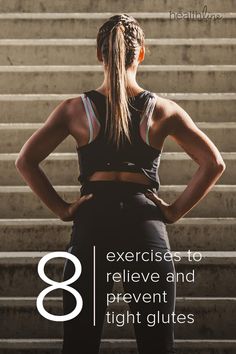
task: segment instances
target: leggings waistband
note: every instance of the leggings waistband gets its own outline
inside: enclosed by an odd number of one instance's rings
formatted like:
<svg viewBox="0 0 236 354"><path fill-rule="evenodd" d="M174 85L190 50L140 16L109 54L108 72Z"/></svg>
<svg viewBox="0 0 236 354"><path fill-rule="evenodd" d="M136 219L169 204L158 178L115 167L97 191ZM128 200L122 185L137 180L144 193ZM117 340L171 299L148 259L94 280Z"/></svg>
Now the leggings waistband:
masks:
<svg viewBox="0 0 236 354"><path fill-rule="evenodd" d="M80 190L81 196L87 194L91 193L96 194L101 194L112 197L113 196L120 196L137 194L141 194L146 192L149 190L153 190L151 191L156 192L156 188L154 187L138 183L133 182L121 181L105 181L99 180L101 181L87 181L81 185L81 189Z"/></svg>

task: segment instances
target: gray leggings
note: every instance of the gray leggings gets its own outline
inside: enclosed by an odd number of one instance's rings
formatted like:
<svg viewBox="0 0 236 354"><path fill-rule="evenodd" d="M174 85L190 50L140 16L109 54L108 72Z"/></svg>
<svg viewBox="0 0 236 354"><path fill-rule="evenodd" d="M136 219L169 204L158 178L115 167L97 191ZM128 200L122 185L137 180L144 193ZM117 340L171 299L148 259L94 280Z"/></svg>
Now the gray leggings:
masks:
<svg viewBox="0 0 236 354"><path fill-rule="evenodd" d="M93 193L93 198L80 205L74 218L70 242L67 246L67 251L78 257L82 266L81 276L71 285L81 294L83 301L83 308L79 315L71 320L63 322L63 354L98 354L104 323L106 328L104 338L131 338L133 325L139 354L175 354L174 335L174 324L159 322L152 326L147 320L149 314L162 314L166 316L175 311L176 291L176 282L166 282L166 275L170 272L175 273L174 262L165 260L155 261L146 257L157 254L161 255L170 250L168 236L164 220L158 207L144 195L148 187L139 184L128 182L94 181L82 186L81 195ZM158 273L160 277L159 281L155 282L149 278L143 278L138 281L123 281L123 290L117 281L114 289L114 279L112 275L117 272L131 274L135 272L141 274ZM130 325L118 326L117 322L111 325L111 317L107 317L107 310L110 314L125 313L139 314L139 320L135 317L130 317L134 322ZM118 286L118 293L122 292L134 295L129 303L121 302L107 306L107 294L114 293ZM63 291L63 304L64 314L71 312L75 307L75 299L68 291ZM165 300L148 302L142 301L137 301L138 296L143 293L154 294L162 294L166 293ZM74 273L74 266L71 261L66 260L63 273L64 280L71 278ZM128 254L135 258L131 261L124 256ZM107 257L108 254L112 256L108 261ZM145 253L145 259L141 258ZM113 255L115 260L111 261ZM109 272L109 279L106 277ZM94 262L96 267L94 272Z"/></svg>

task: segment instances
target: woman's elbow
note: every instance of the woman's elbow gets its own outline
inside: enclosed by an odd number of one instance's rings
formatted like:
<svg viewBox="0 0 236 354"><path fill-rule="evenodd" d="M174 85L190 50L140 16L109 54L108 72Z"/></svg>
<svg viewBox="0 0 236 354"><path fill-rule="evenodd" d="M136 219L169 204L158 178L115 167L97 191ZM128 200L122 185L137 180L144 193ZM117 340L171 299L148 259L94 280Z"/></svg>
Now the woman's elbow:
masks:
<svg viewBox="0 0 236 354"><path fill-rule="evenodd" d="M219 172L222 173L225 171L226 167L226 165L224 161L222 160L218 165Z"/></svg>
<svg viewBox="0 0 236 354"><path fill-rule="evenodd" d="M214 160L213 160L207 164L208 169L212 171L212 173L219 176L222 175L226 168L226 165L223 159L221 157L220 159Z"/></svg>
<svg viewBox="0 0 236 354"><path fill-rule="evenodd" d="M21 171L24 167L25 163L25 159L24 156L19 155L15 161L15 166L18 171Z"/></svg>
<svg viewBox="0 0 236 354"><path fill-rule="evenodd" d="M20 172L25 170L32 165L32 163L23 153L22 155L20 154L15 161L15 165L16 169Z"/></svg>
<svg viewBox="0 0 236 354"><path fill-rule="evenodd" d="M216 165L216 170L221 174L225 171L226 167L226 165L222 157L221 156L218 160L217 158Z"/></svg>

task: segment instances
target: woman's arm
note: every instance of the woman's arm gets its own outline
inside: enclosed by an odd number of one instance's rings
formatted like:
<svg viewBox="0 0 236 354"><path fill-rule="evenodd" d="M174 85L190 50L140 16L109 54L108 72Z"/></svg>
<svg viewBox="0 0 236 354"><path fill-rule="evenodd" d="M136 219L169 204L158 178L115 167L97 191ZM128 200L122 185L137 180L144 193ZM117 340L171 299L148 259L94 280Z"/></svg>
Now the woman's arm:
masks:
<svg viewBox="0 0 236 354"><path fill-rule="evenodd" d="M168 223L172 223L178 220L194 207L210 190L222 174L225 169L225 164L219 151L213 143L194 123L186 111L173 101L170 101L172 113L166 120L165 124L166 126L167 134L179 144L184 150L199 166L199 167L185 189L177 199L170 205L166 203L154 193L148 194L148 197L161 207L163 213Z"/></svg>
<svg viewBox="0 0 236 354"><path fill-rule="evenodd" d="M26 142L20 151L17 159L15 165L20 174L36 195L43 201L45 205L57 215L61 220L66 221L72 220L75 212L80 203L89 198L87 195L80 198L74 203L68 203L61 198L52 185L38 164L49 155L69 134L69 104L70 100L64 100L54 109L45 122L42 127L37 130Z"/></svg>

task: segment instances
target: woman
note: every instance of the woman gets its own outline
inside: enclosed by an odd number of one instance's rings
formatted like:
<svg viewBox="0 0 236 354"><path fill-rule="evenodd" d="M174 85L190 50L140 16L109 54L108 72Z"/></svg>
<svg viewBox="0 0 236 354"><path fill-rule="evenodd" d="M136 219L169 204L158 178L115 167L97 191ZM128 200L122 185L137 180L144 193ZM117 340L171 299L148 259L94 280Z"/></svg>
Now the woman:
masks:
<svg viewBox="0 0 236 354"><path fill-rule="evenodd" d="M225 169L225 165L217 148L203 132L199 130L190 117L179 105L172 101L161 97L139 86L136 80L137 67L144 59L145 54L144 33L138 22L131 16L124 14L119 14L108 19L100 28L97 37L97 56L104 69L104 81L98 89L88 91L77 97L65 100L58 105L50 115L42 127L33 134L20 151L16 164L17 169L34 192L57 217L64 221L74 220L70 242L67 246L67 251L79 258L82 266L82 274L72 285L82 295L83 307L81 313L71 320L63 322L64 327L63 354L83 353L98 354L105 315L109 332L112 310L124 312L119 306L107 308L107 294L111 293L114 282L113 273L126 271L148 274L156 272L160 275L160 281L123 281L124 292L130 294L157 293L162 294L166 291L166 301L153 302L137 301L132 298L129 303L131 313L141 315L141 324L137 318L133 322L139 354L157 353L162 354L175 354L173 322L159 323L154 326L148 326L147 315L158 311L166 317L175 311L176 283L166 281L165 276L170 272L175 273L173 259L170 263L163 258L158 262L143 259L135 260L136 255L158 252L162 255L171 250L165 225L176 222L190 210L208 193ZM80 167L81 195L75 202L69 203L63 200L56 192L39 165L68 135L72 135L76 141ZM158 196L159 180L157 171L164 141L167 136L172 137L200 166L180 196L170 205ZM75 299L69 292L63 291L64 314L70 313L75 308ZM63 275L64 279L70 279L74 273L74 265L66 260ZM123 256L128 252L135 258L131 261ZM116 336L120 333L116 327Z"/></svg>

